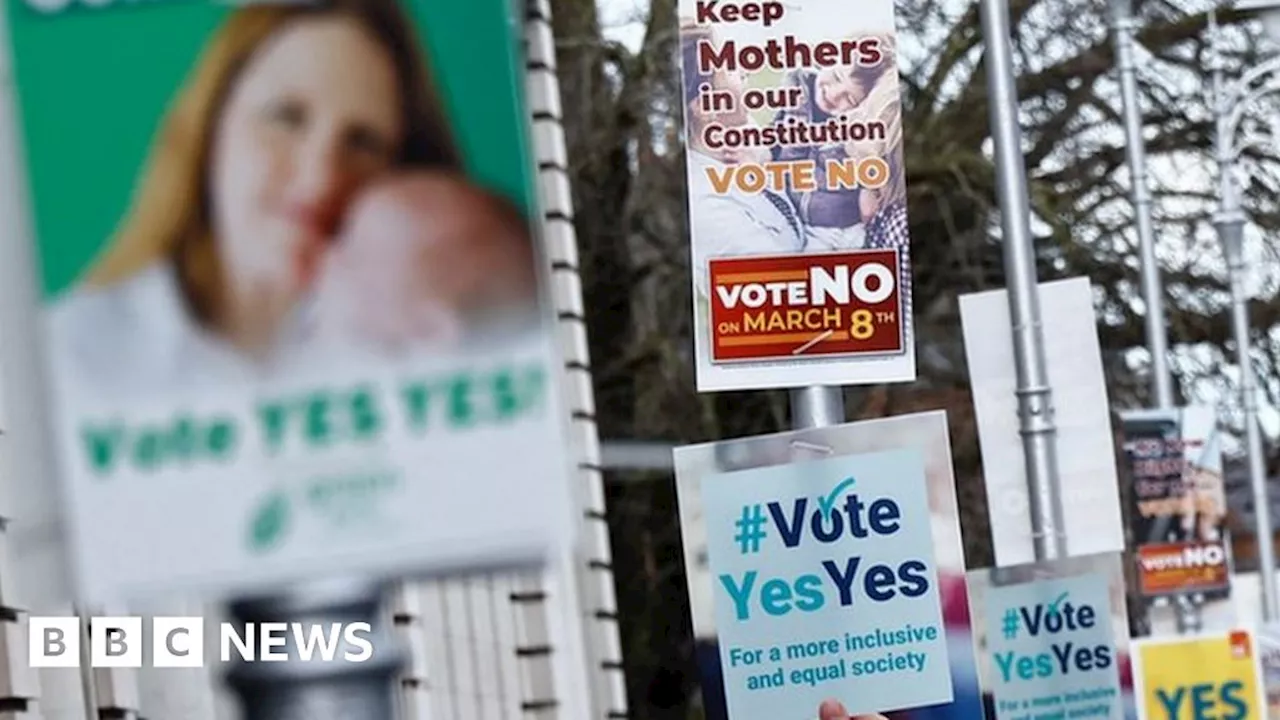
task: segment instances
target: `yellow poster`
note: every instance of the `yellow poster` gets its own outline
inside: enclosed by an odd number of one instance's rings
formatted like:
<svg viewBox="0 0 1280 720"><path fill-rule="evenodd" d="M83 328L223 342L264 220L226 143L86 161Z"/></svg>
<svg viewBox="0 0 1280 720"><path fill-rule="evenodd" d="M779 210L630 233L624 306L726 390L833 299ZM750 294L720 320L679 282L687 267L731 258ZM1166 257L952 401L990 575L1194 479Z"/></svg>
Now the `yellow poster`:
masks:
<svg viewBox="0 0 1280 720"><path fill-rule="evenodd" d="M1233 631L1171 640L1148 640L1135 643L1135 691L1143 720L1259 720L1266 715L1261 693L1260 669L1255 638L1250 631Z"/></svg>

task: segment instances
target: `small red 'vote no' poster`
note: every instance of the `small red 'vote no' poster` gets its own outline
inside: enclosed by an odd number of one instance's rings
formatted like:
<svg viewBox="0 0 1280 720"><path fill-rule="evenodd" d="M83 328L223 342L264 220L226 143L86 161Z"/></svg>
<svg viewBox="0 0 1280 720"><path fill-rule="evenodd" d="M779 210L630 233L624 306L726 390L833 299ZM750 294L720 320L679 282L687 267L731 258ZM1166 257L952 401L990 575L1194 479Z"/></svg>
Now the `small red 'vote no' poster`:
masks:
<svg viewBox="0 0 1280 720"><path fill-rule="evenodd" d="M710 262L713 357L716 362L750 360L797 359L809 356L873 355L901 352L904 342L897 253L891 249L784 257L715 259Z"/></svg>

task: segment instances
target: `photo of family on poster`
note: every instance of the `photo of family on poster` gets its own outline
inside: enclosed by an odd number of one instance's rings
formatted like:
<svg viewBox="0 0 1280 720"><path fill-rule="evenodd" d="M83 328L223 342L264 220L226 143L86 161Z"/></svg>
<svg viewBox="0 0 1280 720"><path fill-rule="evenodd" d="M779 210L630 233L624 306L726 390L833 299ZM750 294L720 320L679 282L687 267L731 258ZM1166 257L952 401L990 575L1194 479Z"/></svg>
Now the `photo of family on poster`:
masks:
<svg viewBox="0 0 1280 720"><path fill-rule="evenodd" d="M253 4L232 10L216 29L168 107L140 170L130 205L106 244L77 282L51 308L50 337L63 377L79 388L125 397L172 391L195 384L225 387L353 357L383 358L415 351L445 352L513 328L538 327L537 259L529 220L511 200L469 179L413 28L395 0L331 0L323 3Z"/></svg>
<svg viewBox="0 0 1280 720"><path fill-rule="evenodd" d="M699 61L699 45L721 43L713 29L685 20L681 30L681 41L690 198L694 262L701 295L708 293L708 260L715 257L836 252L866 248L902 250L901 286L910 288L909 243L900 90L895 36L888 34L878 37L882 60L874 65L791 70L783 75L782 87L803 89L803 99L799 106L777 110L769 124L784 123L791 119L819 125L835 118L845 122L880 123L885 129L883 138L819 145L779 145L772 147L709 147L703 133L711 122L732 129L759 125L741 101L730 111L706 109L701 99L702 92L728 92L739 99L750 84L744 73L724 70L702 73ZM787 162L813 160L817 190L777 192L767 188L755 194L734 188L725 193L715 192L707 171L741 163ZM888 166L889 181L881 188L826 188L826 162L882 158ZM910 315L910 293L904 293L903 315Z"/></svg>

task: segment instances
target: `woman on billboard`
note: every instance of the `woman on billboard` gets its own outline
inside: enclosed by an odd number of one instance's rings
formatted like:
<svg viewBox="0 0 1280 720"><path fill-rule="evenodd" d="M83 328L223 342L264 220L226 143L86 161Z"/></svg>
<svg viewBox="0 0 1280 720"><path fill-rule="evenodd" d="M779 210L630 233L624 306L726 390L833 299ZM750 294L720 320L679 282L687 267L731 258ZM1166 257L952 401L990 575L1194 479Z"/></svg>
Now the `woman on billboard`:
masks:
<svg viewBox="0 0 1280 720"><path fill-rule="evenodd" d="M336 0L324 3L256 5L235 11L211 39L156 135L130 209L109 245L81 284L59 302L54 312L55 357L72 358L76 380L122 392L171 383L237 382L280 367L285 357L319 356L317 338L360 340L381 332L384 339L421 339L451 330L446 301L483 298L486 290L516 288L519 301L531 302L534 293L532 243L520 214L499 198L461 179L461 164L410 25L393 0ZM434 297L422 287L450 275L472 283L447 298ZM389 281L395 273L408 276L401 284Z"/></svg>

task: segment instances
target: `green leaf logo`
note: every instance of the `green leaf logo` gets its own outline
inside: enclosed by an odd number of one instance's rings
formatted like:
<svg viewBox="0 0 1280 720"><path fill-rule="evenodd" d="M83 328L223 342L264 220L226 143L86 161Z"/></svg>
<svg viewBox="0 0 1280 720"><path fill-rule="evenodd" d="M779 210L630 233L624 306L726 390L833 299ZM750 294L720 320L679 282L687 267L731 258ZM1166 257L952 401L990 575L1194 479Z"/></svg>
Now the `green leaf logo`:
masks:
<svg viewBox="0 0 1280 720"><path fill-rule="evenodd" d="M251 550L257 552L266 552L277 546L288 526L290 506L288 498L283 492L274 492L266 497L254 515L249 530L249 545Z"/></svg>

